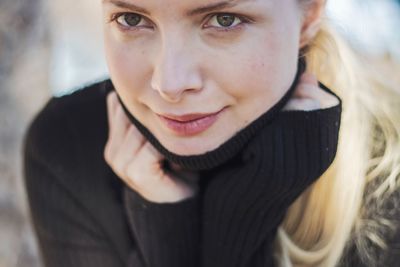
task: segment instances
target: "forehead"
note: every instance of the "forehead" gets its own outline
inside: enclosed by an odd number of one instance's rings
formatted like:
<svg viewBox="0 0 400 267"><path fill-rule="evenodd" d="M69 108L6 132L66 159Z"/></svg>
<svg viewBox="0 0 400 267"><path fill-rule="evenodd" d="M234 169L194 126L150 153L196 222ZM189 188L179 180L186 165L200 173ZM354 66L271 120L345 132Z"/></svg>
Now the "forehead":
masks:
<svg viewBox="0 0 400 267"><path fill-rule="evenodd" d="M193 16L204 13L220 9L232 7L239 5L254 3L267 2L271 2L273 1L259 0L211 0L207 1L201 0L168 0L170 1L162 0L102 0L103 4L113 5L114 6L142 13L150 16L153 10L162 9L164 12L167 9L173 9L176 11L182 11L187 16Z"/></svg>

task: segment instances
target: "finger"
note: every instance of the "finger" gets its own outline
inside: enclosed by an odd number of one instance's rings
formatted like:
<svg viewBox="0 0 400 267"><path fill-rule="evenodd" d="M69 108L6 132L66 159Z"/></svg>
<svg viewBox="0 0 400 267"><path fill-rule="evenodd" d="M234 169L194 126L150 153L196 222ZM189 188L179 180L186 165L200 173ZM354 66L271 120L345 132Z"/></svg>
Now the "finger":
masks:
<svg viewBox="0 0 400 267"><path fill-rule="evenodd" d="M132 160L126 169L127 177L125 181L128 185L135 189L138 193L147 199L154 202L174 202L179 201L193 195L196 191L197 187L188 184L187 182L177 178L165 172L162 168L162 162L165 158L146 140L143 145L136 154L133 162Z"/></svg>
<svg viewBox="0 0 400 267"><path fill-rule="evenodd" d="M191 196L197 192L197 188L196 186L174 176L164 172L161 162L163 158L147 140L146 142L136 155L135 164L131 164L128 169L128 179L127 184L132 186L140 195L153 202L157 202L161 203L166 202L176 202ZM138 164L143 168L139 169Z"/></svg>
<svg viewBox="0 0 400 267"><path fill-rule="evenodd" d="M106 144L104 152L104 156L107 162L111 163L114 159L123 142L130 123L123 110L120 104L116 103L116 109L113 115L111 115L110 122L109 136ZM109 112L112 114L112 111Z"/></svg>
<svg viewBox="0 0 400 267"><path fill-rule="evenodd" d="M318 86L318 82L317 77L313 74L309 72L304 73L301 77L301 78L300 82L303 83L311 85Z"/></svg>
<svg viewBox="0 0 400 267"><path fill-rule="evenodd" d="M107 115L109 126L109 128L111 128L112 118L114 117L116 104L118 100L117 101L117 96L115 92L113 91L114 92L110 92L107 96L107 102L106 100L107 106Z"/></svg>
<svg viewBox="0 0 400 267"><path fill-rule="evenodd" d="M295 98L296 97L303 98L301 97L308 98L312 98L316 96L312 93L319 87L317 79L314 74L308 73L304 73L301 77L298 85L294 93Z"/></svg>
<svg viewBox="0 0 400 267"><path fill-rule="evenodd" d="M122 146L125 148L133 150L133 151L135 155L144 144L146 140L142 134L139 131L133 124L130 124L126 133Z"/></svg>
<svg viewBox="0 0 400 267"><path fill-rule="evenodd" d="M186 191L189 183L193 185L197 182L199 177L195 173L184 171L174 163L174 169L180 169L181 171L178 173L174 172L175 175L170 175L166 174L162 168L161 162L165 159L149 142L146 142L140 150L137 155L138 163L142 164L146 164L150 167L149 172L155 175L150 176L149 180L145 181L141 186L147 186L150 190L149 186L164 188L163 192L176 192L173 194L181 194Z"/></svg>
<svg viewBox="0 0 400 267"><path fill-rule="evenodd" d="M112 128L110 129L111 133L111 139L113 139L116 144L121 144L123 141L125 137L126 133L128 129L131 124L124 111L122 107L118 102L117 104L115 112L115 113L112 119Z"/></svg>
<svg viewBox="0 0 400 267"><path fill-rule="evenodd" d="M143 183L142 177L152 177L148 179L158 178L163 175L162 164L163 157L147 140L140 148L135 155L134 160L129 163L126 167L126 172L127 176L134 180L138 185ZM145 182L150 182L149 180Z"/></svg>
<svg viewBox="0 0 400 267"><path fill-rule="evenodd" d="M303 84L299 89L299 93L300 97L298 98L304 98L312 99L319 102L322 109L323 108L327 108L338 104L339 100L333 95L325 91L319 87L317 87L313 85L307 84Z"/></svg>
<svg viewBox="0 0 400 267"><path fill-rule="evenodd" d="M103 155L107 163L111 164L112 162L113 154L115 154L115 145L111 142L112 140L112 135L114 126L115 114L117 100L118 102L116 93L113 91L107 95L106 103L107 107L107 117L109 130L108 133L108 139L106 144L104 148Z"/></svg>
<svg viewBox="0 0 400 267"><path fill-rule="evenodd" d="M308 111L312 110L321 109L321 105L319 101L309 98L293 98L287 103L283 109L284 110L303 110Z"/></svg>
<svg viewBox="0 0 400 267"><path fill-rule="evenodd" d="M152 146L150 142L146 141L137 153L136 156L136 162L142 166L148 166L150 171L151 172L158 173L162 168L161 164L164 157Z"/></svg>
<svg viewBox="0 0 400 267"><path fill-rule="evenodd" d="M165 182L169 177L163 172L161 164L161 157L153 149L150 143L146 141L136 154L135 159L128 164L126 168L127 179L125 182L137 191L141 195L145 198L154 202L164 202L160 200L168 199L172 196L167 197L166 194L170 194L175 191L171 189L171 185Z"/></svg>
<svg viewBox="0 0 400 267"><path fill-rule="evenodd" d="M126 169L130 162L136 161L136 155L141 148L145 144L145 139L142 135L136 128L133 124L128 129L125 136L124 140L121 144L114 158L114 162L115 168L119 169L122 173L126 173Z"/></svg>
<svg viewBox="0 0 400 267"><path fill-rule="evenodd" d="M296 89L294 96L298 98L307 98L312 99L320 103L320 108L326 108L338 104L338 99L333 95L327 92L320 88L316 76L310 73L306 73L302 75L299 86Z"/></svg>

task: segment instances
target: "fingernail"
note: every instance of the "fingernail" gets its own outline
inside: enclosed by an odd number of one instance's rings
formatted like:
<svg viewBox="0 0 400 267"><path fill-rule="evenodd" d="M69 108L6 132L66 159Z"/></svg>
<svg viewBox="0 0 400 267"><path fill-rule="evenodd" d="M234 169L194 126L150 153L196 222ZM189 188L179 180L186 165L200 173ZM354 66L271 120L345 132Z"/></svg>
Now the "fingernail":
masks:
<svg viewBox="0 0 400 267"><path fill-rule="evenodd" d="M318 85L318 81L316 77L313 73L307 72L302 75L301 80L304 83L306 83L314 85Z"/></svg>

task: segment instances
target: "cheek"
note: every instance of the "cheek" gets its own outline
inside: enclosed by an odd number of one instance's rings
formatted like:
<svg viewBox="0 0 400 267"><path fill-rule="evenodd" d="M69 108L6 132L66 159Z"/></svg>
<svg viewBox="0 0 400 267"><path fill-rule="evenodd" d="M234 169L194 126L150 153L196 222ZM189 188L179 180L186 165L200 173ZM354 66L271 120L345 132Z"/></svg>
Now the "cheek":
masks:
<svg viewBox="0 0 400 267"><path fill-rule="evenodd" d="M122 78L125 79L129 78L131 73L138 68L134 68L134 62L136 62L131 59L137 58L137 53L130 49L111 40L106 45L106 51L107 63L112 77L118 80Z"/></svg>
<svg viewBox="0 0 400 267"><path fill-rule="evenodd" d="M257 92L258 93L263 94L267 97L270 95L265 95L265 89L273 96L278 97L282 96L292 83L296 73L298 58L298 43L296 37L295 27L287 27L283 24L279 24L271 32L267 32L263 39L258 43L262 44L258 46L253 46L253 52L248 61L252 63L248 67L253 76L252 79L260 84L257 88L263 92Z"/></svg>
<svg viewBox="0 0 400 267"><path fill-rule="evenodd" d="M123 95L129 94L130 95L139 93L141 88L145 88L146 66L147 59L145 51L130 44L117 41L110 38L105 40L105 44L107 63L111 78L118 92Z"/></svg>
<svg viewBox="0 0 400 267"><path fill-rule="evenodd" d="M280 80L280 68L281 64L279 62L283 60L281 57L281 53L277 47L280 47L274 42L266 41L260 38L251 43L244 44L242 48L232 53L221 53L224 55L213 59L212 66L215 71L216 79L223 83L220 87L228 91L238 99L248 99L256 97L268 97L275 94L275 88L277 88Z"/></svg>

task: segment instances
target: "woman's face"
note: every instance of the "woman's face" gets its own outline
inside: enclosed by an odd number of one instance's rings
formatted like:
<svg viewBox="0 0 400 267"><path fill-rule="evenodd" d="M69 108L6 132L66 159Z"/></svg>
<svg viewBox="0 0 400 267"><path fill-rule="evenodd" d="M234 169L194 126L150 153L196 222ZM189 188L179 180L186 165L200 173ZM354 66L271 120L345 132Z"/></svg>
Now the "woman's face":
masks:
<svg viewBox="0 0 400 267"><path fill-rule="evenodd" d="M151 131L158 140L170 151L182 155L200 154L216 148L267 110L281 98L293 81L296 71L302 24L302 12L296 0L232 0L228 1L208 0L103 0L105 27L105 46L110 75L116 90L132 115Z"/></svg>

